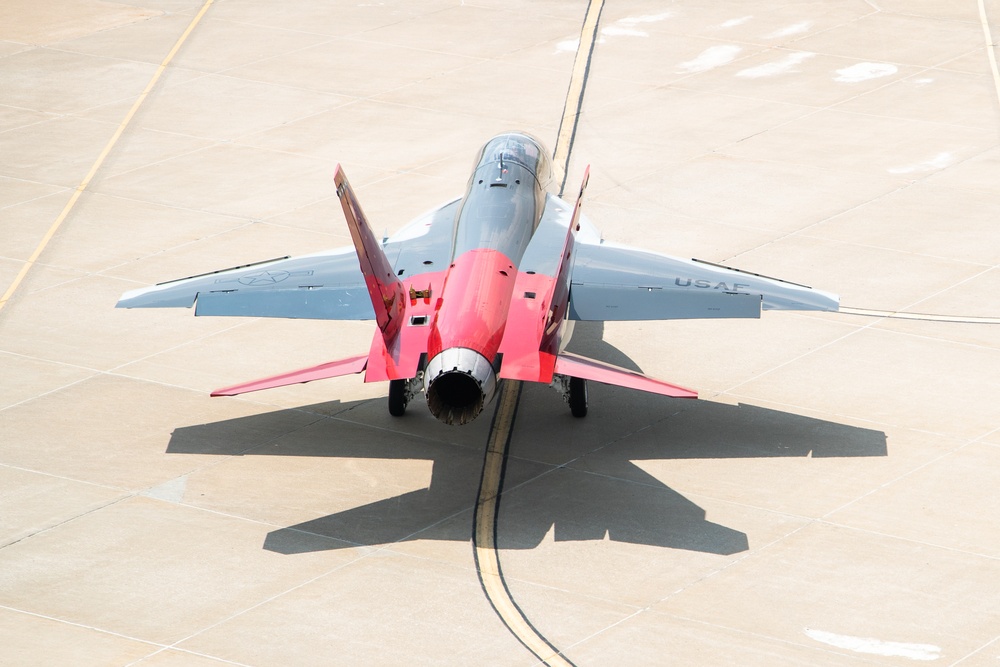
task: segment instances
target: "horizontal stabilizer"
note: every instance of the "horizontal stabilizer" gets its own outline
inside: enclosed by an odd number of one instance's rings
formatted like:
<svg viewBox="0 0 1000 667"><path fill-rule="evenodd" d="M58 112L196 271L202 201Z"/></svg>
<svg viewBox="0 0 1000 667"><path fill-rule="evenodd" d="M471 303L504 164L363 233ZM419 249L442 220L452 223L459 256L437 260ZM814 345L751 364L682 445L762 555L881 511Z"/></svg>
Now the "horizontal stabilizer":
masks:
<svg viewBox="0 0 1000 667"><path fill-rule="evenodd" d="M697 398L697 392L661 381L611 364L568 353L560 353L556 360L554 369L557 374L580 378L617 386L678 398Z"/></svg>
<svg viewBox="0 0 1000 667"><path fill-rule="evenodd" d="M368 354L331 362L241 384L212 391L211 396L233 396L245 393L266 389L359 373L365 369L368 361Z"/></svg>

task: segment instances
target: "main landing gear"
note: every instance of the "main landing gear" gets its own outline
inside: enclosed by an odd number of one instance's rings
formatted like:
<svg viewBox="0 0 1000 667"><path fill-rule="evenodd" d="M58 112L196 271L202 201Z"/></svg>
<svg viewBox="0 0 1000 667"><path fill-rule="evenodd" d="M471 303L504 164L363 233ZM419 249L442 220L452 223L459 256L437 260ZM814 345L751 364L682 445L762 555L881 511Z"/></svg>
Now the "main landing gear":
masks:
<svg viewBox="0 0 1000 667"><path fill-rule="evenodd" d="M389 384L388 403L389 413L396 418L404 415L408 404L412 399L422 389L422 373L416 377L411 379L406 379L390 380Z"/></svg>
<svg viewBox="0 0 1000 667"><path fill-rule="evenodd" d="M587 383L586 379L581 378L571 377L569 382L568 401L573 416L579 418L586 417L588 410L588 396Z"/></svg>
<svg viewBox="0 0 1000 667"><path fill-rule="evenodd" d="M574 417L581 418L586 416L588 412L588 396L587 383L586 379L567 376L556 374L553 378L551 386L562 394L563 398L569 405L571 412Z"/></svg>

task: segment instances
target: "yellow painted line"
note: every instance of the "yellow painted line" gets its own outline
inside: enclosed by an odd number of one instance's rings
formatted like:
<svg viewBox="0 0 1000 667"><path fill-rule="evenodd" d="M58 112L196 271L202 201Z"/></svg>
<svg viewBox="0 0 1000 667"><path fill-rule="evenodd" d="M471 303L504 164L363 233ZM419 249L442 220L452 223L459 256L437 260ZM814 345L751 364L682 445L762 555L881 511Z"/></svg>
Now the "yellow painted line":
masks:
<svg viewBox="0 0 1000 667"><path fill-rule="evenodd" d="M576 55L553 156L554 163L562 172L563 186L565 183L565 175L582 105L593 48L596 42L598 25L603 6L603 0L591 0L586 14Z"/></svg>
<svg viewBox="0 0 1000 667"><path fill-rule="evenodd" d="M544 664L554 667L571 667L571 663L534 628L514 601L503 579L495 537L499 494L501 489L508 445L522 383L515 381L504 381L488 443L475 519L474 536L474 545L477 568L482 585L497 614L518 640Z"/></svg>
<svg viewBox="0 0 1000 667"><path fill-rule="evenodd" d="M498 616L519 641L544 664L550 667L573 667L573 663L535 629L511 596L503 577L496 543L498 512L510 439L522 386L522 382L506 380L502 386L488 440L473 527L474 552L478 574L485 593ZM556 168L562 171L563 185L584 95L591 57L596 40L598 24L604 0L590 0L581 35L553 157Z"/></svg>
<svg viewBox="0 0 1000 667"><path fill-rule="evenodd" d="M986 49L991 69L999 104L1000 104L1000 70L998 66L995 50L995 44L992 38L987 18L985 7L984 0L978 0L978 5L980 17L986 43Z"/></svg>
<svg viewBox="0 0 1000 667"><path fill-rule="evenodd" d="M974 324L1000 324L1000 317L954 316L932 314L910 313L904 312L841 307L838 312L846 314L897 319Z"/></svg>
<svg viewBox="0 0 1000 667"><path fill-rule="evenodd" d="M149 94L153 89L167 67L215 0L207 0L161 63L145 88L117 128L83 180L76 188L69 200L48 230L32 254L22 267L13 282L0 299L0 312L5 307L60 227L74 208L83 192L88 188L92 180Z"/></svg>

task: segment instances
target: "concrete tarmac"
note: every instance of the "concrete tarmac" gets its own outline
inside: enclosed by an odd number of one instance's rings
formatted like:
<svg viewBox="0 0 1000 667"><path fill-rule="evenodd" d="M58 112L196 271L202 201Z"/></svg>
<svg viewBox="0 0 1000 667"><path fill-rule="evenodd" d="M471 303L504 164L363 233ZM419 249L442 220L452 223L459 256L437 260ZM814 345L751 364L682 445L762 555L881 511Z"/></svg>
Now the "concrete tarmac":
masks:
<svg viewBox="0 0 1000 667"><path fill-rule="evenodd" d="M587 3L558 1L329 3L316 0L216 0L183 44L49 242L44 238L202 4L198 0L7 0L0 8L0 290L18 286L0 313L0 665L531 665L537 662L498 619L479 585L471 546L472 516L490 419L459 428L441 425L417 404L400 420L386 414L385 387L348 377L225 399L208 398L217 387L367 351L373 324L194 317L186 310L115 310L121 292L163 280L350 243L331 177L341 162L373 223L389 231L462 192L477 146L502 129L526 129L553 148ZM686 402L591 384L589 417L578 421L550 388L526 386L515 425L498 527L501 564L513 598L535 628L576 665L1000 665L1000 325L917 321L839 314L765 313L760 321L636 322L579 327L575 349L701 391L703 400ZM726 264L840 293L845 307L959 316L1000 317L1000 105L987 43L1000 36L1000 4L970 0L664 3L607 1L568 172L569 192L592 164L585 211L607 239ZM23 281L18 274L42 245Z"/></svg>

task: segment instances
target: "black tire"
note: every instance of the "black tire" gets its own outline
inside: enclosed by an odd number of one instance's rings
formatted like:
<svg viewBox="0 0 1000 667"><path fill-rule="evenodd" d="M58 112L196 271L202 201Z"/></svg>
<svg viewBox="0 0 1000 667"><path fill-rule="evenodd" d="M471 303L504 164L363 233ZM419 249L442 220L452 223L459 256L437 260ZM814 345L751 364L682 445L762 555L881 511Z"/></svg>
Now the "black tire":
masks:
<svg viewBox="0 0 1000 667"><path fill-rule="evenodd" d="M588 398L587 383L585 379L581 378L571 377L569 387L569 404L573 416L579 418L586 417L588 410Z"/></svg>
<svg viewBox="0 0 1000 667"><path fill-rule="evenodd" d="M389 414L395 417L400 417L404 415L407 407L406 390L407 380L390 380L389 386L388 403Z"/></svg>

